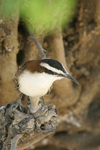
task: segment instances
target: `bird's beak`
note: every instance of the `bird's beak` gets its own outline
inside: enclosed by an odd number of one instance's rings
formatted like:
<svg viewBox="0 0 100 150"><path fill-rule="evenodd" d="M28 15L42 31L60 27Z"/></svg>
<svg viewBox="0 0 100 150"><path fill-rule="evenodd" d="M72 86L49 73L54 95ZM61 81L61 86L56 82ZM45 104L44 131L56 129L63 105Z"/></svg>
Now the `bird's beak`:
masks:
<svg viewBox="0 0 100 150"><path fill-rule="evenodd" d="M78 81L73 77L67 73L66 72L66 76L65 74L64 77L69 79L73 81L74 82L79 85Z"/></svg>

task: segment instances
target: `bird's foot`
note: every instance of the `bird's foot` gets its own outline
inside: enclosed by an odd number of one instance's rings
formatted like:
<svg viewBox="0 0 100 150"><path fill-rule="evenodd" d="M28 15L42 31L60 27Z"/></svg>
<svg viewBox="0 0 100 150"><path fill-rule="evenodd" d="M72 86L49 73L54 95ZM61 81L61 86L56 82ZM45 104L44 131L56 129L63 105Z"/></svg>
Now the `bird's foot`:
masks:
<svg viewBox="0 0 100 150"><path fill-rule="evenodd" d="M43 110L48 110L48 106L45 104L43 97L42 96L42 101L43 105L42 110L45 111Z"/></svg>
<svg viewBox="0 0 100 150"><path fill-rule="evenodd" d="M17 104L12 105L14 106L13 112L16 108L17 109L22 112L27 113L27 109L25 108L21 102L21 100L23 96L22 92L19 98L16 103Z"/></svg>
<svg viewBox="0 0 100 150"><path fill-rule="evenodd" d="M45 104L42 108L43 112L45 110L48 110L48 106L46 105Z"/></svg>
<svg viewBox="0 0 100 150"><path fill-rule="evenodd" d="M23 96L23 94L21 94L17 101L17 107L19 107L19 110L22 110L23 106L23 103L22 105L21 100Z"/></svg>

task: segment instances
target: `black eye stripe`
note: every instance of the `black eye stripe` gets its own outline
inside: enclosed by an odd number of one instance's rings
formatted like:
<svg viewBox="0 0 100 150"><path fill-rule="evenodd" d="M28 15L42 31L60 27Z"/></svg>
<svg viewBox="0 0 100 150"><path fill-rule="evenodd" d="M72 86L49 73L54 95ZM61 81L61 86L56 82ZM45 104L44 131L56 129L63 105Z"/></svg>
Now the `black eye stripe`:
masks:
<svg viewBox="0 0 100 150"><path fill-rule="evenodd" d="M50 70L49 70L46 68L44 68L45 73L52 74L53 76L54 72Z"/></svg>
<svg viewBox="0 0 100 150"><path fill-rule="evenodd" d="M45 73L52 74L50 75L55 75L59 77L60 75L60 77L64 77L64 75L60 74L57 73L47 69L48 68L44 68Z"/></svg>

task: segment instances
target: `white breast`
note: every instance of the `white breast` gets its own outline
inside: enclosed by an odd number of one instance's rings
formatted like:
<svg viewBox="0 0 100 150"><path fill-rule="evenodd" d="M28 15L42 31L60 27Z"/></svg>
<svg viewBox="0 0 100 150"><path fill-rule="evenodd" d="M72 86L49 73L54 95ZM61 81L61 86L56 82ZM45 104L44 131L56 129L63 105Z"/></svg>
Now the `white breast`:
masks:
<svg viewBox="0 0 100 150"><path fill-rule="evenodd" d="M57 80L57 77L53 77L55 76L42 72L44 73L36 73L38 72L34 73L35 74L28 72L30 71L25 70L19 77L19 88L20 92L21 92L28 96L35 97L39 96L40 97L44 96L48 91L55 80Z"/></svg>

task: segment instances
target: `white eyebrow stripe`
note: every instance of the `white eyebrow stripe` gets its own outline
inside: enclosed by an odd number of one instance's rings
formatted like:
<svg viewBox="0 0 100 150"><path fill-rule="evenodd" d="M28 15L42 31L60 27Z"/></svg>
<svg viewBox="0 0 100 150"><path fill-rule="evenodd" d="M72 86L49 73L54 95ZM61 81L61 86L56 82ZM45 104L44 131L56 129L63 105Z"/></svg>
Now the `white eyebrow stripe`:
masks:
<svg viewBox="0 0 100 150"><path fill-rule="evenodd" d="M40 63L40 66L42 66L48 69L49 70L50 70L59 74L64 74L63 71L57 69L52 67L48 64L44 63Z"/></svg>

